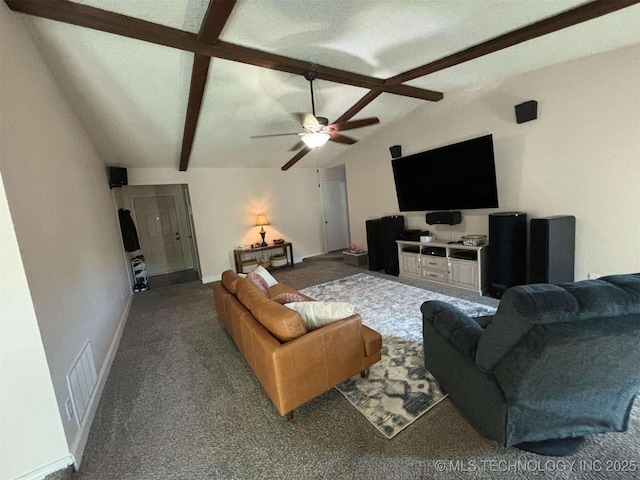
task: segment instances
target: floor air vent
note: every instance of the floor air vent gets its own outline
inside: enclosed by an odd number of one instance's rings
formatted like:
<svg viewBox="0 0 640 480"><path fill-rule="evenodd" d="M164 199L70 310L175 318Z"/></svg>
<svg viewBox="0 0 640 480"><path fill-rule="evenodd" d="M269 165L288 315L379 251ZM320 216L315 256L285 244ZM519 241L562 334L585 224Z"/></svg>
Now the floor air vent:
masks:
<svg viewBox="0 0 640 480"><path fill-rule="evenodd" d="M93 392L97 383L97 374L90 342L86 343L67 376L67 384L75 415L78 426L80 427L83 420Z"/></svg>

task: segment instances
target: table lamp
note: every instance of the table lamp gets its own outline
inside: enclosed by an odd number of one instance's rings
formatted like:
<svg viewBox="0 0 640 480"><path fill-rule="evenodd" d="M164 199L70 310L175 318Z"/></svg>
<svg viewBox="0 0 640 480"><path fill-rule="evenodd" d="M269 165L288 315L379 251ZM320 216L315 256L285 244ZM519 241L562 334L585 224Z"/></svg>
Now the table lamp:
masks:
<svg viewBox="0 0 640 480"><path fill-rule="evenodd" d="M262 238L261 248L267 246L267 243L265 241L265 235L266 233L263 228L264 225L270 225L270 223L268 219L265 214L259 214L257 217L256 221L255 226L259 226L261 227L260 234Z"/></svg>

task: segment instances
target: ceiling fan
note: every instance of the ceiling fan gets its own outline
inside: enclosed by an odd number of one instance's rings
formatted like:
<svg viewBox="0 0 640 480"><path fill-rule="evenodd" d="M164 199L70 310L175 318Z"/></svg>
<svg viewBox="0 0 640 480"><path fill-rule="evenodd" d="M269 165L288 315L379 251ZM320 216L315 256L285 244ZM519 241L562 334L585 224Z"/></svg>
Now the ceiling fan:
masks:
<svg viewBox="0 0 640 480"><path fill-rule="evenodd" d="M350 145L356 143L356 139L340 134L341 131L349 130L379 123L381 121L376 117L370 117L358 120L329 124L328 118L316 116L313 86L313 81L316 77L314 72L308 71L304 73L305 79L309 81L310 85L312 113L295 113L291 115L302 125L303 132L286 133L252 136L251 139L293 135L297 135L302 138L288 151L294 151L306 146L309 149L316 149L321 147L329 141Z"/></svg>

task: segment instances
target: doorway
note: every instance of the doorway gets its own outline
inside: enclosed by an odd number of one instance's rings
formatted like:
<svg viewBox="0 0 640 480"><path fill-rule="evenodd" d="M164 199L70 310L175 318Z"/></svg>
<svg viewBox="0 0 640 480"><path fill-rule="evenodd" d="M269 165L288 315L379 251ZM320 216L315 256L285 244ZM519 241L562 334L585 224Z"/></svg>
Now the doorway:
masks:
<svg viewBox="0 0 640 480"><path fill-rule="evenodd" d="M150 276L173 272L185 269L185 264L180 231L175 200L173 196L133 197L133 206L138 225L138 232L142 251L145 258L147 271Z"/></svg>
<svg viewBox="0 0 640 480"><path fill-rule="evenodd" d="M177 185L126 186L121 189L121 199L118 205L131 211L140 242L141 249L146 265L146 271L149 276L149 289L170 285L200 278L197 247L195 241L194 228L188 192L188 185L175 184Z"/></svg>
<svg viewBox="0 0 640 480"><path fill-rule="evenodd" d="M324 224L326 247L328 252L346 249L350 242L350 234L346 182L342 181L334 181L330 182L321 182L321 189L324 213Z"/></svg>

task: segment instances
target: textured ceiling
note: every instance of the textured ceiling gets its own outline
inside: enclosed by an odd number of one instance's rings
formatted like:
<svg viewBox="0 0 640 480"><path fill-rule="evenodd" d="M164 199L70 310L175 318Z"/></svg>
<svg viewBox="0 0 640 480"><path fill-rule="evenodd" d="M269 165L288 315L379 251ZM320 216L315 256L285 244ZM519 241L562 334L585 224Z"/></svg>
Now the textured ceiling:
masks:
<svg viewBox="0 0 640 480"><path fill-rule="evenodd" d="M220 37L228 42L384 79L584 3L576 0L392 0L333 0L323 1L283 0L239 0ZM49 63L107 163L129 167L178 167L193 57L193 54L67 24L25 16ZM289 115L294 112L311 111L308 83L303 77L213 58L211 64L189 167L280 167L296 153L287 150L298 140L297 136L250 140L251 135L300 131L299 126ZM473 87L544 66L640 42L640 6L637 5L409 82L413 86L444 92L446 103L447 93L456 89ZM208 8L208 0L79 0L83 4L196 33ZM349 136L361 140L429 102L384 93L354 117L379 116L381 124L347 132ZM319 80L314 81L317 113L333 121L367 93L365 89ZM303 158L295 167L329 166L348 146L331 143Z"/></svg>

